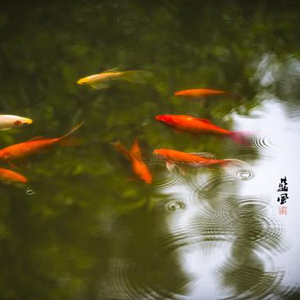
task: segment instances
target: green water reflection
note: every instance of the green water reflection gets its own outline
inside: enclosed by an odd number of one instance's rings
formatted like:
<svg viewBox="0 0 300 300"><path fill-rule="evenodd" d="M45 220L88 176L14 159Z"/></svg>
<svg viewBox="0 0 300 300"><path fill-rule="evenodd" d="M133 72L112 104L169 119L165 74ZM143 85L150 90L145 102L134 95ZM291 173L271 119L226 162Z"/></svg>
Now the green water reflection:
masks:
<svg viewBox="0 0 300 300"><path fill-rule="evenodd" d="M188 152L209 152L220 158L236 158L252 163L261 160L258 147L246 148L231 141L210 136L192 138L188 135L178 134L156 122L154 116L165 113L190 114L210 119L221 127L233 129L232 113L248 116L253 108L259 108L262 102L261 93L275 96L292 106L291 114L299 114L299 88L294 78L299 78L299 3L291 1L253 1L246 3L236 1L57 1L35 3L1 1L0 9L0 112L31 117L35 123L25 128L0 133L0 148L38 136L57 137L69 131L73 125L85 120L84 126L76 133L80 144L73 148L57 148L19 163L20 171L29 178L28 185L21 187L0 185L0 254L1 260L0 283L1 299L179 299L182 295L189 299L200 299L191 295L193 276L185 270L182 253L192 251L193 247L206 248L211 255L225 244L232 243L231 253L226 262L218 266L219 280L213 284L230 289L221 298L244 299L261 299L271 294L284 299L296 299L299 294L297 285L288 287L282 283L283 273L279 271L269 271L264 260L258 255L261 248L270 253L285 250L281 225L263 214L268 202L263 199L237 197L240 181L233 179L223 169L191 170L185 177L178 173L167 174L164 165L153 158L151 154L154 148L168 147ZM116 67L123 70L138 69L150 71L155 75L145 86L121 82L108 89L99 91L75 84L79 78ZM128 148L135 138L139 138L145 157L154 175L154 183L147 186L135 178L127 161L112 148L111 142L120 139ZM227 90L241 96L238 100L227 97L209 99L204 103L179 99L173 96L174 91L196 87L209 87ZM183 230L176 222L176 214L191 214ZM267 69L277 73L276 78L269 79ZM179 202L168 210L165 205L175 200ZM188 201L177 191L171 190L176 187L188 196Z"/></svg>

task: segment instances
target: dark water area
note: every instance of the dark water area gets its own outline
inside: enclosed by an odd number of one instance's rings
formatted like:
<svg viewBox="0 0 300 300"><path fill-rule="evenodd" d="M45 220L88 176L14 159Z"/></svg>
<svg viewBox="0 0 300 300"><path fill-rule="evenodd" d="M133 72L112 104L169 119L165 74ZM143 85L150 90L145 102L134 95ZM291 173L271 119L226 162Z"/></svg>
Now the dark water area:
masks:
<svg viewBox="0 0 300 300"><path fill-rule="evenodd" d="M0 132L0 149L41 136L48 138L60 137L81 121L85 123L72 135L75 144L71 147L54 147L11 164L1 160L0 167L22 173L29 181L23 185L0 182L0 299L45 300L59 299L104 300L166 299L181 300L245 299L300 299L300 239L297 233L300 223L298 215L300 184L299 166L300 132L300 1L161 1L106 1L0 1L0 113L24 116L33 119L32 125ZM155 120L155 116L163 114L190 115L207 119L220 127L252 134L251 144L239 144L228 138L211 135L178 133ZM164 161L152 154L159 147L191 153L201 153L217 159L235 159L237 163L213 167L185 166L184 171L177 167L169 171ZM122 80L113 82L105 90L77 84L79 78L117 68L121 71L141 70L153 73L142 85ZM140 142L143 159L154 177L151 184L142 181L132 170L130 162L112 146L119 139L129 150L136 139ZM192 99L174 96L174 92L195 88L208 88L230 92L230 94ZM286 178L287 187L285 203L281 203L285 193L279 190L279 185Z"/></svg>

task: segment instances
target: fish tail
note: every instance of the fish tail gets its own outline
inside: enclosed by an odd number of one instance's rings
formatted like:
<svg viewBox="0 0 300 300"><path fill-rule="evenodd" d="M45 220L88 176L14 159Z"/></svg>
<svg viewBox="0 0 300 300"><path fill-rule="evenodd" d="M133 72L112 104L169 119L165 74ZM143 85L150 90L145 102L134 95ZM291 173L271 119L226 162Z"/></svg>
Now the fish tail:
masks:
<svg viewBox="0 0 300 300"><path fill-rule="evenodd" d="M84 123L85 122L82 122L78 124L73 127L68 133L64 135L59 138L60 142L62 142L66 139L72 134L80 128Z"/></svg>
<svg viewBox="0 0 300 300"><path fill-rule="evenodd" d="M79 129L84 123L85 122L82 122L76 125L66 134L57 139L58 144L62 146L71 147L77 146L79 144L78 140L74 138L70 138L69 136Z"/></svg>
<svg viewBox="0 0 300 300"><path fill-rule="evenodd" d="M235 142L239 144L249 146L251 145L251 141L253 133L248 132L232 131L234 132L230 132L229 137Z"/></svg>
<svg viewBox="0 0 300 300"><path fill-rule="evenodd" d="M119 141L113 142L111 143L114 148L126 158L130 161L132 161L133 157L133 154L118 140Z"/></svg>
<svg viewBox="0 0 300 300"><path fill-rule="evenodd" d="M230 159L224 159L221 164L223 166L231 165L235 165L239 167L247 168L251 168L251 166L247 163L241 160L237 159L233 159L229 158Z"/></svg>
<svg viewBox="0 0 300 300"><path fill-rule="evenodd" d="M138 139L136 138L133 143L131 148L130 153L136 157L140 160L142 160L142 157L141 150L140 146L138 142Z"/></svg>
<svg viewBox="0 0 300 300"><path fill-rule="evenodd" d="M149 78L150 78L153 76L151 72L147 71L138 70L135 70L131 71L125 71L120 74L119 77L132 83L145 84Z"/></svg>
<svg viewBox="0 0 300 300"><path fill-rule="evenodd" d="M28 179L23 175L18 173L17 180L18 181L22 183L27 183L28 181Z"/></svg>
<svg viewBox="0 0 300 300"><path fill-rule="evenodd" d="M106 82L96 82L92 84L91 83L91 87L97 90L106 89L110 87L110 84Z"/></svg>
<svg viewBox="0 0 300 300"><path fill-rule="evenodd" d="M232 99L237 100L241 100L242 99L241 95L240 95L236 93L228 93L228 97L229 95Z"/></svg>
<svg viewBox="0 0 300 300"><path fill-rule="evenodd" d="M81 141L79 139L75 138L67 137L68 138L64 138L59 140L59 144L60 146L71 147L75 147L81 144Z"/></svg>

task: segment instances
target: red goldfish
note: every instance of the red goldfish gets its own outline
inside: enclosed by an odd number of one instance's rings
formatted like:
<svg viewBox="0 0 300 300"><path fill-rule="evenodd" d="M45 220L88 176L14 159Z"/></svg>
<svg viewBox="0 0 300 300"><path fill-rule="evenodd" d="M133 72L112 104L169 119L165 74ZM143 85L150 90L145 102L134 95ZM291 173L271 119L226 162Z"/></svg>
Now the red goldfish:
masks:
<svg viewBox="0 0 300 300"><path fill-rule="evenodd" d="M49 138L37 137L25 142L12 145L0 150L0 160L4 160L9 162L13 160L21 159L36 153L40 152L41 150L49 148L57 144L67 144L66 140L69 136L71 134L81 127L83 123L81 123L72 128L72 129L69 133L57 138Z"/></svg>
<svg viewBox="0 0 300 300"><path fill-rule="evenodd" d="M124 155L131 163L133 172L142 180L148 184L152 183L152 175L149 169L145 163L143 162L141 154L141 150L137 140L135 140L130 151L126 149L124 145L119 141L113 143L113 145L117 151Z"/></svg>
<svg viewBox="0 0 300 300"><path fill-rule="evenodd" d="M11 183L15 183L19 182L21 183L25 183L27 182L27 178L24 176L18 173L7 169L1 168L0 169L0 180L4 182Z"/></svg>
<svg viewBox="0 0 300 300"><path fill-rule="evenodd" d="M171 127L178 132L185 132L193 134L209 134L221 136L225 136L230 138L234 141L241 144L249 144L249 137L245 132L230 131L222 128L215 125L209 120L195 117L187 115L171 115L165 114L167 115L162 115L156 116L156 120L157 120Z"/></svg>
<svg viewBox="0 0 300 300"><path fill-rule="evenodd" d="M196 97L211 96L221 95L232 96L232 94L228 92L220 90L208 89L187 89L189 90L184 90L178 91L173 94L176 96L188 97L192 97L194 98Z"/></svg>
<svg viewBox="0 0 300 300"><path fill-rule="evenodd" d="M233 159L215 159L211 157L207 157L203 156L200 152L199 154L195 153L188 153L175 150L167 149L155 149L153 152L154 155L166 161L166 165L169 171L176 166L189 166L193 167L210 166L214 166L218 165L223 166L229 163L235 162L244 163L240 161Z"/></svg>

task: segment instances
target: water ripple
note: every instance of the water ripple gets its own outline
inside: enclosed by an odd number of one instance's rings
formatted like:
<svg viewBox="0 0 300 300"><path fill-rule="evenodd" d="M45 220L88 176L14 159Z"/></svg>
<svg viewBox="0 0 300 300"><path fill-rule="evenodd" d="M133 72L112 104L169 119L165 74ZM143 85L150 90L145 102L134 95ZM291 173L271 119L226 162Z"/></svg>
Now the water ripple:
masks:
<svg viewBox="0 0 300 300"><path fill-rule="evenodd" d="M222 224L223 226L231 229L232 230L235 223L239 216L238 215L238 209L237 211L238 204L238 200L233 197L226 197L219 206L217 210L215 210L214 214L216 219L218 223Z"/></svg>
<svg viewBox="0 0 300 300"><path fill-rule="evenodd" d="M277 299L275 295L278 295L278 287L282 281L284 274L283 272L275 271L265 271L260 260L256 258L257 259L253 259L250 255L249 261L245 263L235 258L230 259L224 267L220 268L220 273L224 278L228 286L239 286L239 289L231 297L225 299Z"/></svg>
<svg viewBox="0 0 300 300"><path fill-rule="evenodd" d="M156 176L155 182L153 183L153 187L159 189L163 189L173 187L184 183L185 181L184 177L179 173L177 172L172 172L166 171L164 172L158 173Z"/></svg>
<svg viewBox="0 0 300 300"><path fill-rule="evenodd" d="M212 170L216 172L212 173L213 174L205 173L201 174L195 178L192 184L193 186L193 190L190 195L190 199L189 202L195 202L198 198L210 199L212 193L216 193L221 194L226 196L230 193L231 188L228 190L229 187L232 187L231 183L235 182L235 178L229 173L221 173L216 170Z"/></svg>
<svg viewBox="0 0 300 300"><path fill-rule="evenodd" d="M241 180L249 180L253 178L254 174L252 171L248 170L241 170L236 173L236 178L240 179Z"/></svg>
<svg viewBox="0 0 300 300"><path fill-rule="evenodd" d="M160 231L157 232L157 239L159 251L161 253L168 253L176 251L184 247L191 248L195 247L204 250L208 253L212 252L220 243L231 242L234 240L233 235L233 230L222 222L222 218L220 218L220 214L215 214L215 209L203 202L198 202L199 208L198 210L190 206L178 216L174 215L171 216L168 221L168 225L172 234L171 234L162 227Z"/></svg>
<svg viewBox="0 0 300 300"><path fill-rule="evenodd" d="M168 201L170 202L166 203L165 208L167 211L172 212L179 210L182 210L186 208L184 207L186 207L184 202L178 201Z"/></svg>
<svg viewBox="0 0 300 300"><path fill-rule="evenodd" d="M177 295L174 290L166 288L156 282L165 282L166 278L162 278L161 268L163 268L163 263L161 264L159 269L156 265L160 262L154 262L150 259L148 263L144 264L130 258L122 258L116 257L111 259L109 272L108 273L108 280L101 291L101 299L149 299L153 300L158 299L178 299ZM176 285L176 290L183 289L186 284L185 280L183 280L178 288ZM149 274L156 274L154 281Z"/></svg>
<svg viewBox="0 0 300 300"><path fill-rule="evenodd" d="M269 200L252 197L239 199L232 196L218 199L213 206L202 204L201 209L195 209L187 205L184 201L174 200L165 203L165 209L171 213L166 220L156 227L154 239L155 247L148 260L135 259L135 255L129 254L127 258L114 258L109 273L109 282L105 285L103 299L179 299L181 295L173 293L172 288L163 278L166 259L177 257L179 253L194 250L203 252L210 255L217 249L223 248L226 244L234 250L228 255L225 264L219 268L218 276L226 278L226 287L240 283L243 287L236 296L242 299L260 298L275 292L283 277L283 273L267 270L260 256L263 252L272 258L272 251L279 251L283 249L282 244L284 229L281 223L276 219L270 216ZM192 280L186 277L178 291L183 290ZM291 294L295 291L286 290L283 294ZM159 265L160 272L155 273ZM110 294L115 297L110 298Z"/></svg>
<svg viewBox="0 0 300 300"><path fill-rule="evenodd" d="M27 187L26 191L26 195L31 196L35 194L35 191L28 187Z"/></svg>
<svg viewBox="0 0 300 300"><path fill-rule="evenodd" d="M272 140L271 140L269 136L258 136L254 139L253 144L253 145L256 149L265 151L266 150L270 149L268 148L272 148L276 147L276 146Z"/></svg>
<svg viewBox="0 0 300 300"><path fill-rule="evenodd" d="M256 246L260 246L267 250L271 251L275 251L282 252L286 250L287 246L283 240L285 229L282 223L277 219L268 215L268 206L266 206L270 203L266 200L258 198L246 198L239 201L238 214L238 219L235 220L237 231L237 239L241 241L242 243L245 242L249 244L255 244Z"/></svg>

